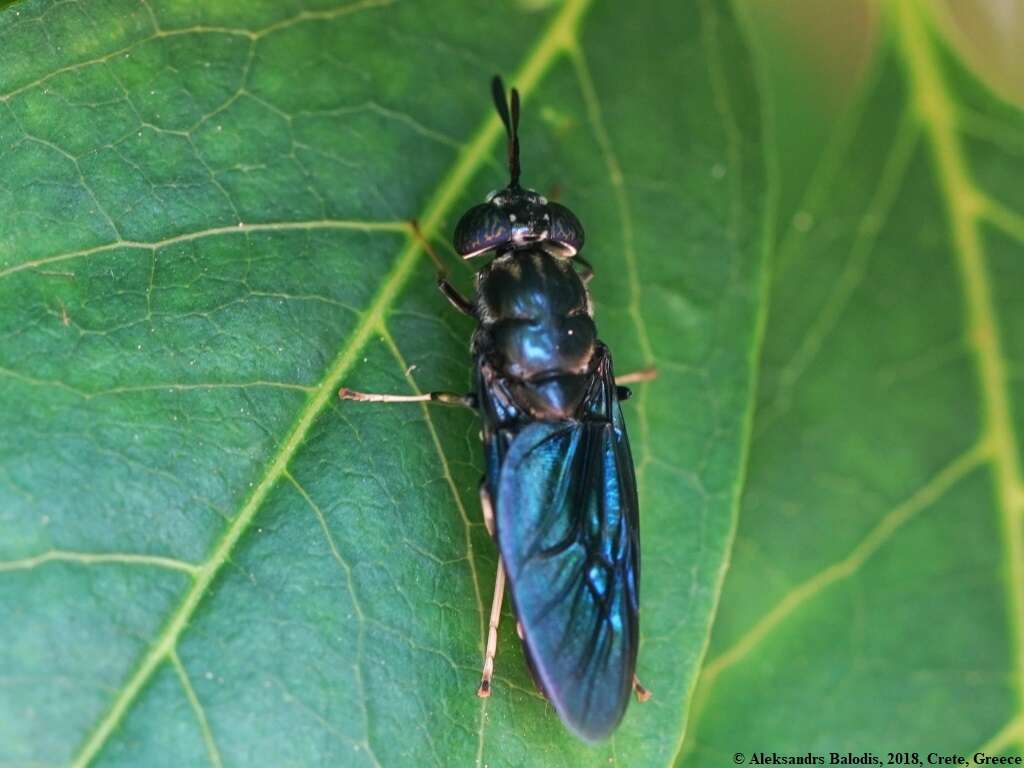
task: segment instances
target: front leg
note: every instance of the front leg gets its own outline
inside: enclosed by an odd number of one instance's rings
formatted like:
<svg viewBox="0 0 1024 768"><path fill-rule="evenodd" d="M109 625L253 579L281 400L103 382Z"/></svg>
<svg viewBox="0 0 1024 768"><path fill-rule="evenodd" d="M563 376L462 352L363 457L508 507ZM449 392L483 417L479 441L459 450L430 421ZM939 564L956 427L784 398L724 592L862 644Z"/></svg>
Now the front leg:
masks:
<svg viewBox="0 0 1024 768"><path fill-rule="evenodd" d="M419 241L421 246L437 267L437 286L442 293L453 306L462 313L475 318L476 312L473 303L463 296L447 279L447 272L443 263L433 249L429 241L421 230L417 221L413 218L410 222L410 227L415 238Z"/></svg>
<svg viewBox="0 0 1024 768"><path fill-rule="evenodd" d="M593 267L585 258L578 254L573 257L573 262L577 267L579 275L584 285L587 285L593 278L595 274Z"/></svg>
<svg viewBox="0 0 1024 768"><path fill-rule="evenodd" d="M465 297L447 280L447 276L445 272L439 271L437 277L437 285L441 292L455 308L463 314L475 318L477 317L476 309L472 302Z"/></svg>

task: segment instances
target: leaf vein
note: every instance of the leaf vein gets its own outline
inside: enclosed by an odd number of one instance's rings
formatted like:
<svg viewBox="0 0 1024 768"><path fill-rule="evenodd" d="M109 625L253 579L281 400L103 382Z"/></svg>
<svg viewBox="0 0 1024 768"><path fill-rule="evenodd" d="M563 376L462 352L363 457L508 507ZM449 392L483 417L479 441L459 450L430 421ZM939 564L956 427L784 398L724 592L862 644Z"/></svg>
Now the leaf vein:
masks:
<svg viewBox="0 0 1024 768"><path fill-rule="evenodd" d="M916 123L911 112L907 111L902 117L882 170L878 185L861 219L845 265L824 304L809 324L796 350L781 370L777 393L760 414L756 437L762 435L788 410L794 389L802 376L821 350L830 333L834 330L848 304L865 277L877 238L885 223L900 190L919 135Z"/></svg>
<svg viewBox="0 0 1024 768"><path fill-rule="evenodd" d="M244 234L260 232L336 230L409 232L408 221L369 221L334 219L313 220L258 223L241 223L184 233L153 241L117 240L104 244L25 261L0 270L0 279L21 271L120 249L135 249L158 250L178 243L194 241L221 235Z"/></svg>
<svg viewBox="0 0 1024 768"><path fill-rule="evenodd" d="M187 671L176 651L172 650L169 655L170 661L176 673L183 690L196 717L209 758L211 765L215 768L222 768L223 764L204 709L192 685Z"/></svg>
<svg viewBox="0 0 1024 768"><path fill-rule="evenodd" d="M457 507L463 524L466 543L466 559L469 566L477 608L479 629L480 650L483 654L485 640L485 609L481 592L475 553L472 540L472 522L454 481L449 462L437 432L428 403L420 403L431 439L440 460L444 477ZM394 338L383 322L381 332L386 344L404 373L404 376L416 394L422 394L412 375L407 361L402 354ZM478 754L482 754L482 749L484 729L483 725L486 712L486 699L482 699L480 711L480 725L478 731Z"/></svg>
<svg viewBox="0 0 1024 768"><path fill-rule="evenodd" d="M162 556L128 553L92 553L78 552L59 549L52 549L36 555L12 560L0 561L0 572L9 572L32 569L50 563L72 563L84 565L95 565L112 564L149 566L179 571L195 576L200 566L174 558Z"/></svg>
<svg viewBox="0 0 1024 768"><path fill-rule="evenodd" d="M1003 204L989 197L984 197L981 203L981 215L990 223L1009 235L1024 243L1024 218L1018 213L1008 208Z"/></svg>
<svg viewBox="0 0 1024 768"><path fill-rule="evenodd" d="M928 10L915 1L893 7L898 44L908 69L912 98L928 136L938 176L939 191L945 201L963 293L967 330L983 409L984 439L992 446L993 474L1004 547L1007 609L1010 623L1014 681L1019 709L1024 713L1024 477L1020 465L1019 442L1015 433L999 320L994 304L989 271L979 231L983 196L968 170L956 125L956 108L939 65L927 25Z"/></svg>
<svg viewBox="0 0 1024 768"><path fill-rule="evenodd" d="M6 376L31 386L58 388L73 394L86 400L108 396L155 391L174 392L200 390L266 388L273 389L294 390L309 393L315 391L314 386L291 382L284 382L264 380L256 380L244 382L173 382L117 386L108 389L94 390L85 390L55 379L41 379L24 374L16 370L0 367L0 376Z"/></svg>
<svg viewBox="0 0 1024 768"><path fill-rule="evenodd" d="M883 547L904 526L937 502L956 484L991 457L991 450L987 443L979 442L952 461L901 503L889 511L843 559L824 568L792 588L778 600L739 638L704 667L697 696L694 701L691 719L698 718L719 676L724 672L744 660L766 637L801 608L828 588L855 575L871 557Z"/></svg>
<svg viewBox="0 0 1024 768"><path fill-rule="evenodd" d="M722 561L715 578L710 615L698 653L698 669L703 668L711 640L711 634L735 537L747 459L752 441L752 430L758 366L767 322L769 281L767 275L762 274L758 295L759 300L748 359L752 374L747 395L747 406L744 416L736 482L731 490L729 509L731 518ZM728 156L732 171L731 178L733 197L731 212L732 237L734 249L733 280L739 262L737 248L742 211L741 204L742 142L725 75L716 24L711 18L712 6L705 0L700 5L703 47L708 60L713 99L728 138ZM774 221L776 213L778 191L776 166L769 160L764 164L768 185L764 211L760 270L767 272L768 258L775 243ZM686 744L688 725L692 721L696 694L702 678L690 679L683 696L678 736L667 765L675 766ZM774 127L768 109L762 103L762 140L769 145ZM741 4L735 2L732 6L743 24L750 24L739 9ZM758 83L762 99L768 99L764 77ZM746 29L747 46L753 49L751 33Z"/></svg>
<svg viewBox="0 0 1024 768"><path fill-rule="evenodd" d="M1014 717L978 749L974 750L969 754L983 753L989 755L999 754L1015 743L1020 744L1024 738L1024 714L1019 714Z"/></svg>
<svg viewBox="0 0 1024 768"><path fill-rule="evenodd" d="M373 762L379 768L380 764L370 742L368 699L362 672L362 661L364 652L366 617L356 590L351 566L341 554L323 512L306 490L289 471L285 470L284 475L299 493L314 514L323 533L333 558L339 565L344 573L346 586L356 614L358 626L353 672L356 678L358 693L363 715L364 727L364 741L362 745Z"/></svg>

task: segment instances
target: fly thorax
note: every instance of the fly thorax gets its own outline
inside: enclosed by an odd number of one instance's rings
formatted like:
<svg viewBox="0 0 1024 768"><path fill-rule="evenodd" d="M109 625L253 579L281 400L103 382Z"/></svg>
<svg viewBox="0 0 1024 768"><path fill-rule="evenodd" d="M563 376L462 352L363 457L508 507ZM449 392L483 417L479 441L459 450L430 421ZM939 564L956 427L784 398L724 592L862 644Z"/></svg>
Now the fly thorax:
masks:
<svg viewBox="0 0 1024 768"><path fill-rule="evenodd" d="M596 346L596 333L586 289L569 260L554 257L539 247L509 251L499 256L479 273L477 288L478 313L481 319L481 334L486 339L492 358L505 375L524 381L542 401L548 401L560 411L568 402L558 405L556 401L577 399L575 388L559 378L563 375L583 375L588 369Z"/></svg>

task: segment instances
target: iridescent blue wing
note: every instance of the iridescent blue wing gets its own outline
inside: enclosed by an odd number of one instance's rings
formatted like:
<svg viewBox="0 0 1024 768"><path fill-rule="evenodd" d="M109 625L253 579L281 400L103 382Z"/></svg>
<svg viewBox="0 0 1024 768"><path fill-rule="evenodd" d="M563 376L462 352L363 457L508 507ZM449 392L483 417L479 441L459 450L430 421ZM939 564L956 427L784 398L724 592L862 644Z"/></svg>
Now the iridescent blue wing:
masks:
<svg viewBox="0 0 1024 768"><path fill-rule="evenodd" d="M619 406L611 395L606 411L612 419L593 417L585 421L537 422L525 427L510 443L500 470L496 510L497 535L527 653L537 682L569 728L588 742L603 740L622 719L630 696L637 655L639 565L637 492L633 464Z"/></svg>

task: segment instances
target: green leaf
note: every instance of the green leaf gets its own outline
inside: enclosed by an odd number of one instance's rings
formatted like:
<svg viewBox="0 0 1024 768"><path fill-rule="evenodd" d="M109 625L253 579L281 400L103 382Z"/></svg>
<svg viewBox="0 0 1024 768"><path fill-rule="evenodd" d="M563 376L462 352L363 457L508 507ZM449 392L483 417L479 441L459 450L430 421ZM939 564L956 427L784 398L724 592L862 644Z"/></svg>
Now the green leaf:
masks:
<svg viewBox="0 0 1024 768"><path fill-rule="evenodd" d="M1021 454L1024 425L1024 310L1019 297L1024 274L1024 186L1024 112L986 91L949 48L921 3L891 3L876 65L857 105L841 125L773 264L771 295L749 467L735 549L680 764L721 766L737 752L772 751L791 755L872 750L886 762L889 751L960 753L970 760L975 751L1020 754L1024 732L1024 483Z"/></svg>
<svg viewBox="0 0 1024 768"><path fill-rule="evenodd" d="M27 0L0 11L0 536L0 763L23 765L590 765L664 763L679 743L731 540L749 409L768 218L759 105L748 49L729 7L717 4L387 2L65 2ZM433 286L433 270L407 221L415 218L467 291L472 277L444 245L458 214L504 180L500 127L489 102L488 79L500 71L524 93L524 178L541 190L557 189L586 224L600 327L622 373L657 362L659 379L639 386L626 411L640 471L645 565L640 673L655 699L632 709L613 741L594 749L575 742L533 688L506 608L493 697L475 697L496 557L480 518L476 489L482 466L475 417L452 409L338 403L338 385L387 392L468 388L470 323L454 314Z"/></svg>

